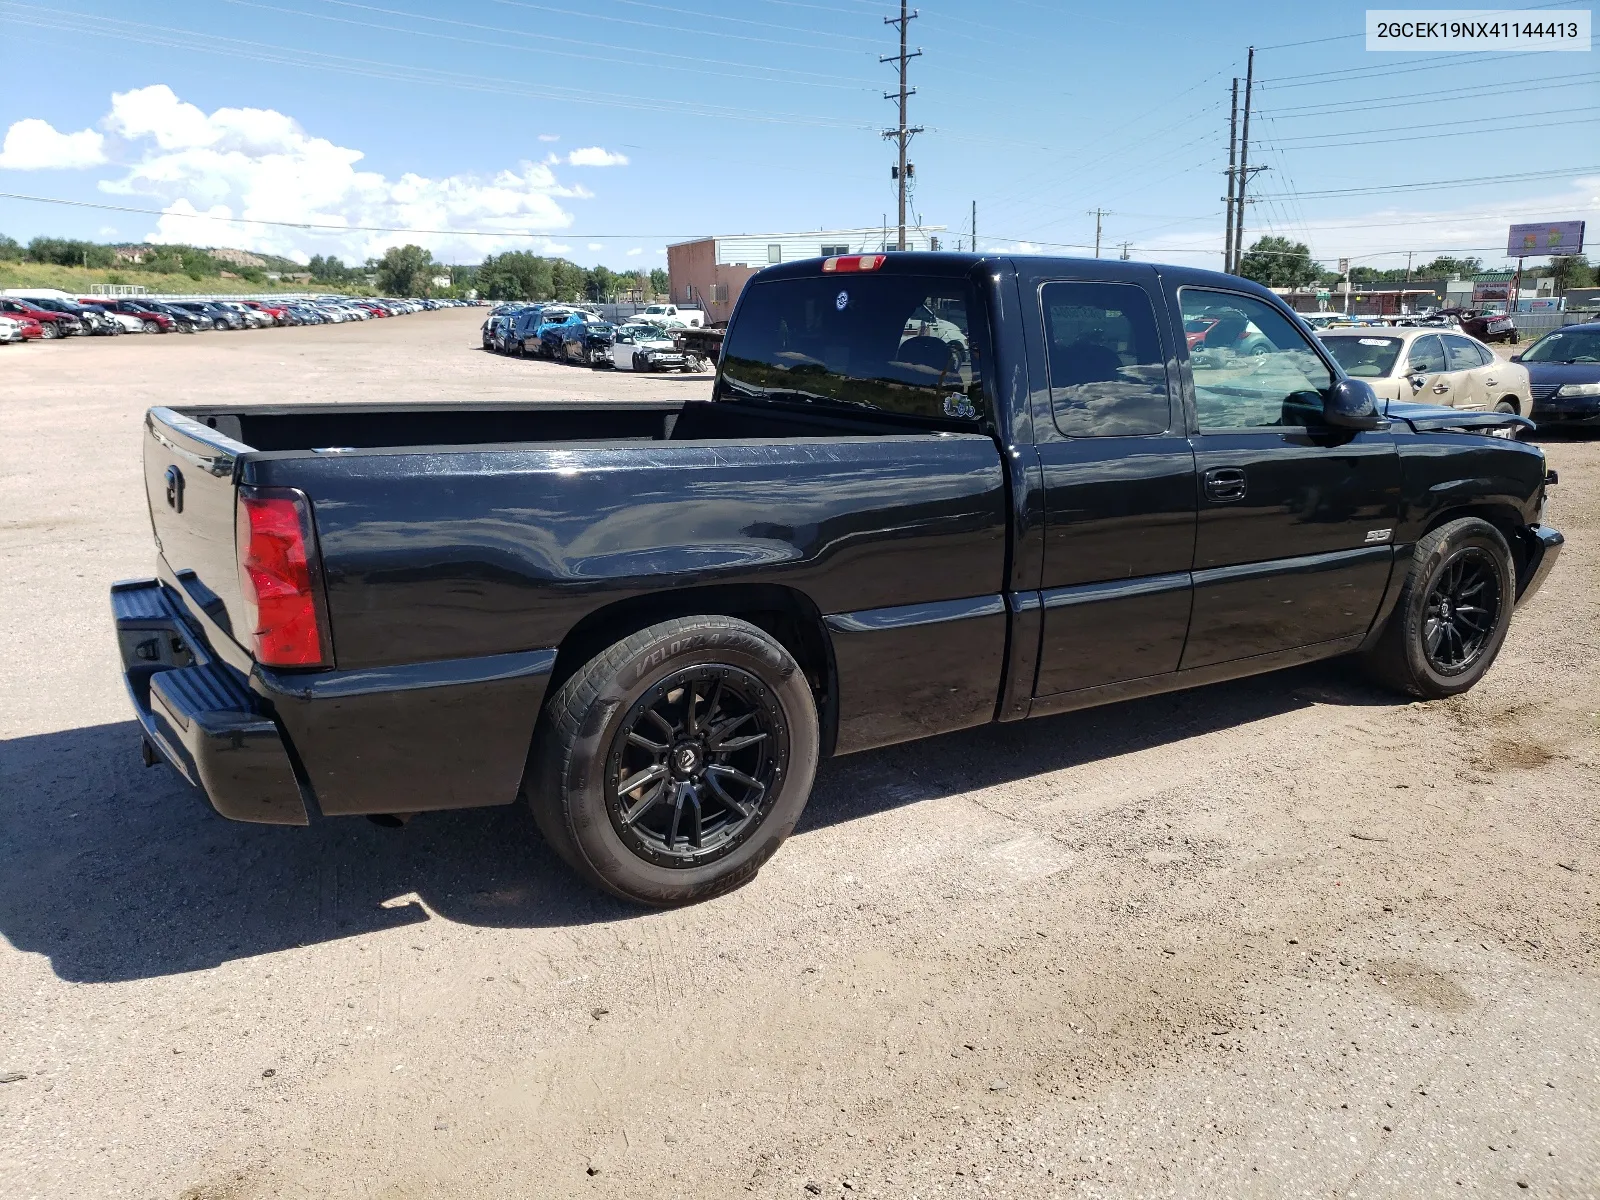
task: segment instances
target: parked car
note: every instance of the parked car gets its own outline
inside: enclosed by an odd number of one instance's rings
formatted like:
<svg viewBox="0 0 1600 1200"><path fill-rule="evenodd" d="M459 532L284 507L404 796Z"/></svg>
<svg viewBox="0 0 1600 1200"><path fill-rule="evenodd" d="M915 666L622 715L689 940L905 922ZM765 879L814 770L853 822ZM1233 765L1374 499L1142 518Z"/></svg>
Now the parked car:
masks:
<svg viewBox="0 0 1600 1200"><path fill-rule="evenodd" d="M85 304L93 303L129 319L138 320L144 333L163 333L170 332L177 328L177 322L171 315L140 304L136 299L128 297L97 297L84 299Z"/></svg>
<svg viewBox="0 0 1600 1200"><path fill-rule="evenodd" d="M56 339L86 333L82 320L71 314L43 307L33 301L13 296L0 296L0 314L20 320L31 320L41 325L41 336L45 339Z"/></svg>
<svg viewBox="0 0 1600 1200"><path fill-rule="evenodd" d="M1516 345L1521 337L1510 314L1451 307L1437 310L1431 319L1455 323L1466 333L1484 342L1490 343L1504 341Z"/></svg>
<svg viewBox="0 0 1600 1200"><path fill-rule="evenodd" d="M126 333L145 333L145 325L143 319L130 316L113 306L109 306L92 300L81 300L77 303L83 310L96 314L102 318L108 318L120 327L117 332Z"/></svg>
<svg viewBox="0 0 1600 1200"><path fill-rule="evenodd" d="M24 341L23 327L21 322L14 318L6 316L0 316L0 344L6 344Z"/></svg>
<svg viewBox="0 0 1600 1200"><path fill-rule="evenodd" d="M175 306L208 318L215 329L241 330L247 327L247 321L242 315L215 302L201 301L173 301Z"/></svg>
<svg viewBox="0 0 1600 1200"><path fill-rule="evenodd" d="M669 321L673 320L680 321L688 327L699 327L706 324L706 316L702 310L670 304L648 304L640 315L644 320L656 321L657 319Z"/></svg>
<svg viewBox="0 0 1600 1200"><path fill-rule="evenodd" d="M122 324L109 314L100 310L80 305L75 302L52 297L36 296L27 301L41 309L52 311L75 318L78 323L76 333L98 336L116 336L124 332Z"/></svg>
<svg viewBox="0 0 1600 1200"><path fill-rule="evenodd" d="M615 327L587 313L589 320L579 323L569 323L561 328L559 342L553 349L554 357L569 363L598 367L611 365L610 349Z"/></svg>
<svg viewBox="0 0 1600 1200"><path fill-rule="evenodd" d="M644 322L630 322L616 328L609 352L609 360L616 369L639 372L688 369L686 356L677 346L672 336L655 324Z"/></svg>
<svg viewBox="0 0 1600 1200"><path fill-rule="evenodd" d="M1497 357L1489 347L1462 333L1421 328L1390 328L1381 330L1331 330L1317 335L1349 376L1365 380L1382 399L1421 402L1469 410L1491 410L1529 416L1533 405L1527 369Z"/></svg>
<svg viewBox="0 0 1600 1200"><path fill-rule="evenodd" d="M1540 426L1600 426L1600 321L1569 326L1547 333L1512 361L1524 364L1530 378L1533 417Z"/></svg>
<svg viewBox="0 0 1600 1200"><path fill-rule="evenodd" d="M553 359L563 356L569 327L589 325L595 318L583 310L547 308L543 310L533 340L524 342L524 352L533 352L542 357Z"/></svg>
<svg viewBox="0 0 1600 1200"><path fill-rule="evenodd" d="M742 292L709 401L157 407L147 414L141 446L160 577L115 584L111 599L125 675L149 759L165 758L233 819L305 825L308 797L324 817L530 801L547 843L589 881L640 904L700 901L751 880L800 819L820 758L1003 720L1058 713L1352 653L1402 694L1439 699L1468 691L1493 665L1517 607L1541 588L1563 540L1541 522L1550 478L1538 446L1481 435L1526 418L1377 400L1264 288L1230 275L1131 262L913 253L788 262L758 272ZM1185 320L1235 311L1271 345L1266 354L1185 350ZM903 335L908 315L933 300L975 349L953 375L942 338Z"/></svg>

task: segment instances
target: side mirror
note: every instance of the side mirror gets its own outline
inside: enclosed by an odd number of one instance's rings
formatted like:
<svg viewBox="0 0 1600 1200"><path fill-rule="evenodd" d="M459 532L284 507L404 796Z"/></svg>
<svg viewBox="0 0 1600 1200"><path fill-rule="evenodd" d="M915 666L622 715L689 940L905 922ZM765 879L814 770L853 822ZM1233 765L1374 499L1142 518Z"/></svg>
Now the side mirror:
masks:
<svg viewBox="0 0 1600 1200"><path fill-rule="evenodd" d="M1523 357L1520 353L1515 355L1511 356L1510 361L1513 363L1520 363L1523 361Z"/></svg>
<svg viewBox="0 0 1600 1200"><path fill-rule="evenodd" d="M1324 401L1323 417L1326 424L1335 428L1358 431L1382 428L1383 420L1375 393L1370 385L1360 379L1344 378L1336 381L1329 390Z"/></svg>

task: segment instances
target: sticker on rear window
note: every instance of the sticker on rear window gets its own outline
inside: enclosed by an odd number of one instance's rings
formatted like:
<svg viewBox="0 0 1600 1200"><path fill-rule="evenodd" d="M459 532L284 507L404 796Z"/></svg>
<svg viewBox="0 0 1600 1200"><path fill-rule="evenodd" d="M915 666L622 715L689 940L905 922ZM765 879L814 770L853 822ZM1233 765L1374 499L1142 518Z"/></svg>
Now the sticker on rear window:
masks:
<svg viewBox="0 0 1600 1200"><path fill-rule="evenodd" d="M1367 338L1358 339L1360 345L1383 347L1389 344L1389 339Z"/></svg>
<svg viewBox="0 0 1600 1200"><path fill-rule="evenodd" d="M848 292L841 290L837 295L835 301L836 309L840 311L844 311L848 305L849 299Z"/></svg>

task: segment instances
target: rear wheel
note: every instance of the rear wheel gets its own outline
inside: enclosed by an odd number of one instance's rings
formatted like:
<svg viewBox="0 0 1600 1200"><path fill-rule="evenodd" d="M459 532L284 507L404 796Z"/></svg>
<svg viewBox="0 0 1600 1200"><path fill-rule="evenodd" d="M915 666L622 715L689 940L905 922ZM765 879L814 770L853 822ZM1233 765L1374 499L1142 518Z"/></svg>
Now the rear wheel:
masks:
<svg viewBox="0 0 1600 1200"><path fill-rule="evenodd" d="M1498 402L1495 407L1495 411L1504 414L1517 415L1519 411L1518 404L1512 399L1506 398Z"/></svg>
<svg viewBox="0 0 1600 1200"><path fill-rule="evenodd" d="M644 629L593 657L550 697L537 733L525 787L541 832L570 866L593 883L625 899L656 906L681 905L718 895L750 881L791 832L810 794L820 743L815 705L803 671L784 647L760 629L735 617L701 616L667 621Z"/></svg>
<svg viewBox="0 0 1600 1200"><path fill-rule="evenodd" d="M1417 543L1395 609L1381 637L1364 658L1369 671L1382 682L1412 695L1435 700L1471 689L1489 669L1503 644L1515 602L1515 568L1506 540L1495 527L1478 518L1462 518L1435 529Z"/></svg>
<svg viewBox="0 0 1600 1200"><path fill-rule="evenodd" d="M55 322L51 321L41 322L42 336L46 339L55 339L60 337L60 332L58 327Z"/></svg>

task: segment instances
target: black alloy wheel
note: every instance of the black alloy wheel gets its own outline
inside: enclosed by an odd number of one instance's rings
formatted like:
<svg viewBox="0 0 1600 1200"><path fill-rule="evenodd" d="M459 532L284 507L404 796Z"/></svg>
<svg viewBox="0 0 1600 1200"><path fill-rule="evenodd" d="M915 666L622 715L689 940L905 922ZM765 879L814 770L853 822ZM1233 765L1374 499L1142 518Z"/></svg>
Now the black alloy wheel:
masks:
<svg viewBox="0 0 1600 1200"><path fill-rule="evenodd" d="M1424 652L1430 667L1443 676L1455 676L1467 671L1483 653L1497 625L1502 601L1499 567L1483 548L1467 545L1448 561L1436 575L1427 597L1423 633Z"/></svg>
<svg viewBox="0 0 1600 1200"><path fill-rule="evenodd" d="M620 728L607 767L607 807L612 824L625 845L648 862L669 867L697 867L733 852L759 826L789 764L789 738L776 697L756 675L731 666L697 664L664 677L634 704Z"/></svg>
<svg viewBox="0 0 1600 1200"><path fill-rule="evenodd" d="M1377 680L1402 692L1427 699L1440 699L1469 691L1493 665L1510 626L1516 594L1517 567L1505 536L1494 526L1478 517L1461 517L1430 530L1413 546L1393 611L1372 643L1361 652L1365 667Z"/></svg>

